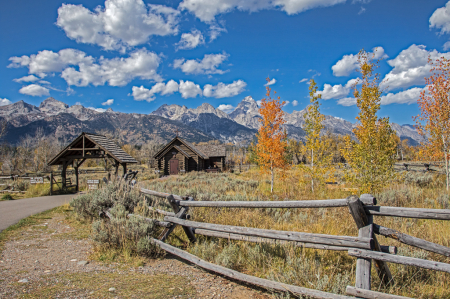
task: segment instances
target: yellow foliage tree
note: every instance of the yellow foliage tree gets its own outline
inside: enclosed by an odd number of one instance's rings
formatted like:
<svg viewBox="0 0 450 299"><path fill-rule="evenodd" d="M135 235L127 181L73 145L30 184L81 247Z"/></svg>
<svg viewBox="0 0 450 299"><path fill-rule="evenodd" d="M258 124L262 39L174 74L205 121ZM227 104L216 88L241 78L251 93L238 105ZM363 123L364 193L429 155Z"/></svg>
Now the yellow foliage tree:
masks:
<svg viewBox="0 0 450 299"><path fill-rule="evenodd" d="M320 135L324 128L323 121L325 120L325 116L320 113L320 106L319 99L321 98L321 94L317 94L317 86L315 81L311 78L309 87L310 103L305 114L305 122L304 129L306 133L306 142L303 148L306 156L310 163L309 167L302 165L300 166L310 180L311 184L311 189L314 193L315 182L320 184L325 182L330 173L333 155L326 152L330 145L327 139Z"/></svg>
<svg viewBox="0 0 450 299"><path fill-rule="evenodd" d="M373 56L369 56L369 54L362 49L358 55L359 71L362 77L360 80L361 86L359 90L355 83L354 90L354 96L357 102L357 106L360 111L356 118L358 122L353 130L356 140L352 140L351 136L346 136L345 147L342 153L348 163L350 168L346 175L347 179L354 183L359 187L361 193L371 193L379 191L384 184L394 176L393 163L394 165L397 144L394 137L395 133L389 123L389 118L378 118L376 115L380 108L380 97L382 93L379 87L379 74L374 74L374 70L378 62L373 60Z"/></svg>
<svg viewBox="0 0 450 299"><path fill-rule="evenodd" d="M264 172L269 172L271 176L271 194L273 192L275 169L278 168L284 171L288 164L285 158L285 152L287 144L286 137L286 133L281 126L285 123L283 110L282 108L285 102L280 102L280 96L273 100L271 97L271 89L268 85L266 88L266 98L262 99L259 111L262 117L260 120L262 124L257 133L258 142L256 148L257 160L261 170ZM268 83L270 80L268 77L267 79Z"/></svg>

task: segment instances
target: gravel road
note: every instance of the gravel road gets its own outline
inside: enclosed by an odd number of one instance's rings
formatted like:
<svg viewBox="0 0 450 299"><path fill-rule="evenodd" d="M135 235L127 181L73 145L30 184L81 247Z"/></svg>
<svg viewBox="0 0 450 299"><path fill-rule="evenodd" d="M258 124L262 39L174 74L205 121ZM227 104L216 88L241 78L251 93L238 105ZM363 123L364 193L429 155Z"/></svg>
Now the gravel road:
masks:
<svg viewBox="0 0 450 299"><path fill-rule="evenodd" d="M40 197L22 199L18 200L6 201L0 201L0 232L10 226L17 223L22 219L35 214L54 208L69 202L72 198L76 196L75 194L68 194L66 195L59 195Z"/></svg>

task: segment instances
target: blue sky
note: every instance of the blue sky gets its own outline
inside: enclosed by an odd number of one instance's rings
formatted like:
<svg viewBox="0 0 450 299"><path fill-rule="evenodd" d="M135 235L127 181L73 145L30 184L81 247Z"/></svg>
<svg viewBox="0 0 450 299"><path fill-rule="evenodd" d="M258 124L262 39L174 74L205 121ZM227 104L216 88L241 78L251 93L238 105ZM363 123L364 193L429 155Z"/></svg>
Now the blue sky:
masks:
<svg viewBox="0 0 450 299"><path fill-rule="evenodd" d="M70 105L80 103L84 106L126 112L150 113L163 104L178 104L193 108L205 102L230 112L246 95L258 100L264 97L266 76L275 79L271 86L286 102L285 111L302 110L308 103L308 86L305 80L314 77L322 93L322 112L354 122L357 111L350 87L359 75L354 71L357 52L363 48L370 52L376 47L376 56L382 58L378 70L382 79L390 79L382 85L385 89L380 116L389 116L392 122L413 123L412 116L418 114L417 99L425 86L424 76L428 75L427 57L450 57L450 3L447 9L447 1L367 0L263 0L259 1L225 0L144 1L140 0L119 0L95 1L18 0L2 2L0 12L0 104L22 100L36 106L49 95Z"/></svg>

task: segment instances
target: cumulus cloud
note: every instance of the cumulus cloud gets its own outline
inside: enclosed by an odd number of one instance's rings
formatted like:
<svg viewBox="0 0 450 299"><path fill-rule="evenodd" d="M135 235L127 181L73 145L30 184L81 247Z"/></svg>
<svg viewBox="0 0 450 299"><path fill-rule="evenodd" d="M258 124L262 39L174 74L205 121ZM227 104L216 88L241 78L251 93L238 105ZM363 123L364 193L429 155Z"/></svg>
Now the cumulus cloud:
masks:
<svg viewBox="0 0 450 299"><path fill-rule="evenodd" d="M19 93L28 95L33 96L50 96L49 89L46 88L36 84L30 84L30 85L22 87L19 91Z"/></svg>
<svg viewBox="0 0 450 299"><path fill-rule="evenodd" d="M279 9L285 12L289 15L296 14L313 8L331 6L341 3L343 3L347 0L318 0L314 1L296 0L262 0L258 1L236 0L185 0L180 3L179 8L181 10L187 10L198 18L204 22L210 22L214 21L217 15L230 12L236 9L242 11L255 12L264 9Z"/></svg>
<svg viewBox="0 0 450 299"><path fill-rule="evenodd" d="M337 85L324 84L324 88L323 91L318 91L317 94L321 94L322 96L321 98L324 100L341 98L347 96L351 90L353 86L359 82L358 78L354 79L351 79L344 85L339 84Z"/></svg>
<svg viewBox="0 0 450 299"><path fill-rule="evenodd" d="M90 109L100 113L106 112L106 109L102 108L87 107L87 109Z"/></svg>
<svg viewBox="0 0 450 299"><path fill-rule="evenodd" d="M436 9L429 20L429 27L432 28L440 29L440 34L450 33L450 1L443 7Z"/></svg>
<svg viewBox="0 0 450 299"><path fill-rule="evenodd" d="M282 106L286 106L291 103L290 102L290 101L284 101L284 105Z"/></svg>
<svg viewBox="0 0 450 299"><path fill-rule="evenodd" d="M220 36L223 32L227 32L227 30L222 26L220 26L216 23L211 23L210 25L209 32L210 38L210 42L214 40Z"/></svg>
<svg viewBox="0 0 450 299"><path fill-rule="evenodd" d="M292 104L294 107L298 105L298 101L296 100L295 99L292 103Z"/></svg>
<svg viewBox="0 0 450 299"><path fill-rule="evenodd" d="M81 5L63 4L58 10L58 16L56 25L63 29L68 37L75 40L79 43L96 44L106 50L120 50L124 51L127 48L147 43L152 35L162 36L171 35L176 35L178 32L178 17L180 12L167 6L151 4L147 5L141 0L106 0L104 7L98 6L95 11L91 11Z"/></svg>
<svg viewBox="0 0 450 299"><path fill-rule="evenodd" d="M425 46L412 44L409 48L402 51L400 53L397 57L386 62L394 68L387 74L385 76L379 86L388 90L393 90L399 88L406 88L415 85L420 85L425 84L424 76L425 77L429 76L430 66L428 63L428 56L433 60L443 57L450 59L450 53L440 53L436 50L431 51L427 51Z"/></svg>
<svg viewBox="0 0 450 299"><path fill-rule="evenodd" d="M3 106L12 104L12 102L6 98L0 98L0 106Z"/></svg>
<svg viewBox="0 0 450 299"><path fill-rule="evenodd" d="M222 104L220 105L219 105L217 109L221 110L228 114L234 111L235 109L235 107L229 104Z"/></svg>
<svg viewBox="0 0 450 299"><path fill-rule="evenodd" d="M25 82L34 82L39 80L39 78L33 75L27 75L29 76L25 76L17 79L13 79L13 81L18 83Z"/></svg>
<svg viewBox="0 0 450 299"><path fill-rule="evenodd" d="M211 97L220 98L231 97L239 94L242 93L247 85L243 80L239 80L229 84L225 84L221 82L214 86L209 84L204 85L203 94L206 97Z"/></svg>
<svg viewBox="0 0 450 299"><path fill-rule="evenodd" d="M150 89L148 89L142 86L141 87L133 86L132 88L132 92L130 95L134 97L134 100L140 101L144 100L148 102L150 102L154 100L155 99L154 95L158 93L162 95L165 95L172 94L177 91L178 91L179 87L178 83L173 80L171 80L166 84L162 82L157 83Z"/></svg>
<svg viewBox="0 0 450 299"><path fill-rule="evenodd" d="M179 87L179 91L181 94L183 98L194 98L198 95L202 96L202 90L199 85L191 81L186 81L180 80Z"/></svg>
<svg viewBox="0 0 450 299"><path fill-rule="evenodd" d="M276 79L274 78L273 78L263 86L268 86L272 85L276 83Z"/></svg>
<svg viewBox="0 0 450 299"><path fill-rule="evenodd" d="M339 99L337 103L338 104L344 106L349 106L356 105L356 100L355 98L347 97L345 98Z"/></svg>
<svg viewBox="0 0 450 299"><path fill-rule="evenodd" d="M64 49L57 52L47 50L39 51L38 54L34 54L29 56L24 55L20 57L12 57L8 59L12 62L7 67L12 68L27 67L30 74L37 74L42 78L46 76L46 73L60 72L69 65L92 64L94 60L91 56L86 56L86 53L75 49Z"/></svg>
<svg viewBox="0 0 450 299"><path fill-rule="evenodd" d="M203 37L202 33L198 30L195 29L190 32L192 33L183 33L180 40L176 45L177 49L191 49L195 48L199 45L201 45L205 43L204 37Z"/></svg>
<svg viewBox="0 0 450 299"><path fill-rule="evenodd" d="M356 54L351 54L347 55L344 55L342 59L338 61L335 65L332 66L333 74L335 76L348 76L358 68L358 55ZM388 57L385 53L383 48L381 47L375 47L372 51L374 52L368 53L370 55L374 55L374 59L386 58Z"/></svg>
<svg viewBox="0 0 450 299"><path fill-rule="evenodd" d="M157 73L161 58L156 54L145 49L140 49L130 53L129 57L107 59L102 57L96 61L92 56L88 56L82 51L71 49L66 49L56 52L45 50L29 56L13 57L10 58L11 64L7 67L28 67L29 73L43 75L45 78L45 73L61 72L61 76L69 85L84 86L91 84L96 86L108 84L112 86L124 86L134 79L137 78L157 81L161 81L161 77Z"/></svg>
<svg viewBox="0 0 450 299"><path fill-rule="evenodd" d="M420 88L417 87L396 93L389 93L380 97L380 104L383 105L387 105L396 103L397 104L412 104L416 103L419 98L422 91L426 89L426 87L424 88Z"/></svg>
<svg viewBox="0 0 450 299"><path fill-rule="evenodd" d="M179 68L183 72L186 74L222 74L227 72L216 68L221 64L227 59L229 55L225 53L221 54L205 54L202 60L196 59L198 60L186 60L183 58L174 60L173 67L175 69Z"/></svg>
<svg viewBox="0 0 450 299"><path fill-rule="evenodd" d="M104 106L109 106L113 104L114 103L114 99L109 99L101 104Z"/></svg>

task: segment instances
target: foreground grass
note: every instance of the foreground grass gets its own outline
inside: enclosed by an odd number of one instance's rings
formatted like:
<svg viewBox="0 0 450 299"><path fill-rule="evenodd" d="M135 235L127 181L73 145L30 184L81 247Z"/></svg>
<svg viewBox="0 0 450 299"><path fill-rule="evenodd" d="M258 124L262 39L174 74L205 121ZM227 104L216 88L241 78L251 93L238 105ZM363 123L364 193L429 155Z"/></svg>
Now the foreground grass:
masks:
<svg viewBox="0 0 450 299"><path fill-rule="evenodd" d="M282 282L337 293L344 293L346 285L354 285L354 276L356 259L343 252L307 249L284 245L258 244L199 236L197 244L189 244L183 230L177 228L168 242L177 246L182 246L190 252L206 260L249 274ZM296 200L345 198L352 193L339 188L328 189L325 185L312 194L307 186L299 184L299 174L293 170L286 180L277 182L274 194L269 193L270 183L256 171L250 171L240 175L230 174L189 174L173 179L148 182L142 186L150 189L175 194L192 196L197 200ZM347 208L321 209L253 209L217 208L193 208L190 213L194 221L270 229L340 235L358 236L358 230ZM450 298L450 290L448 286L450 274L395 264L388 264L396 282L390 287L382 287L374 268L372 275L372 289L394 294L420 298ZM432 176L404 179L393 182L381 193L377 195L380 205L431 208L448 208L448 196L443 191L442 178ZM450 246L450 221L425 220L390 217L375 217L375 223L446 246ZM398 246L400 255L424 258L449 263L450 259L442 256L407 246L385 237L379 237L380 244ZM170 207L165 202L155 198L148 201L153 205L171 211Z"/></svg>

